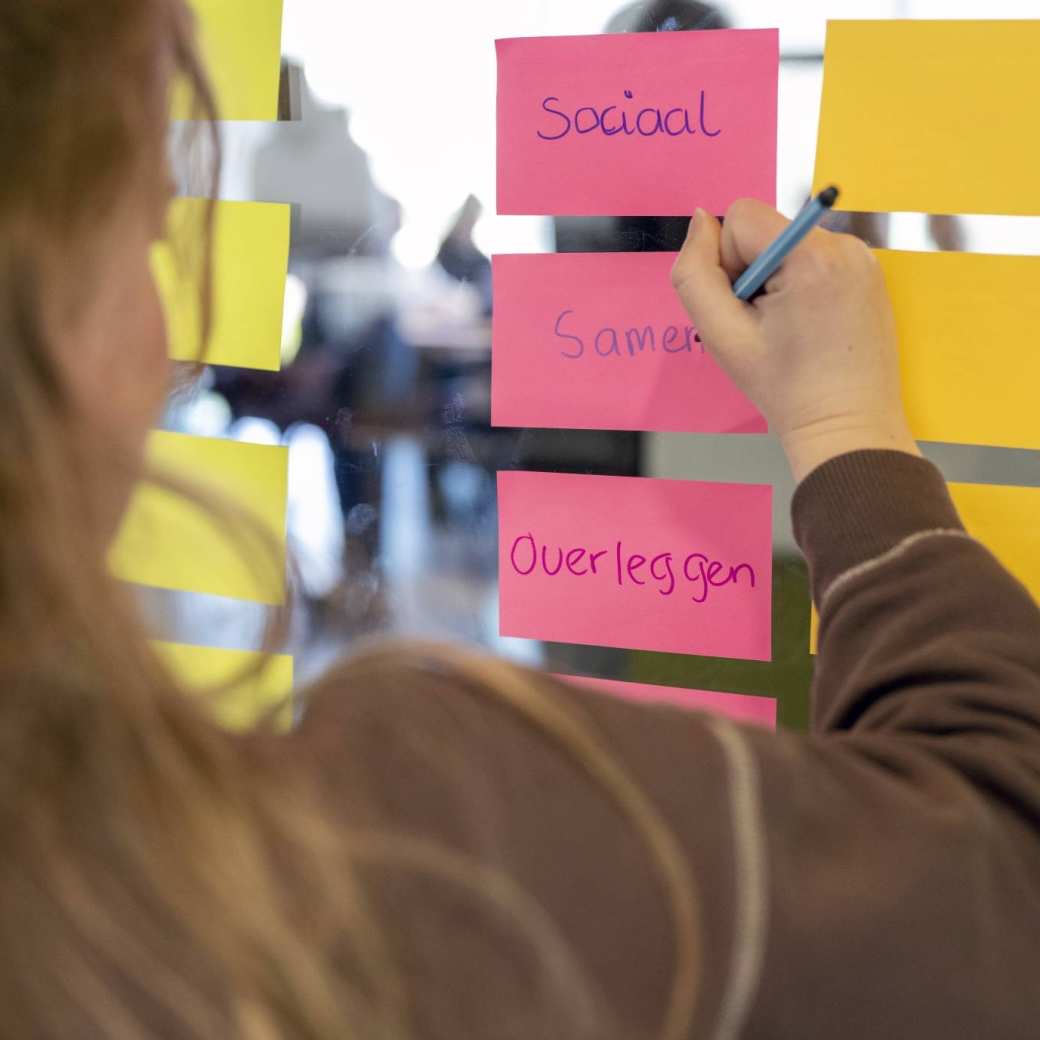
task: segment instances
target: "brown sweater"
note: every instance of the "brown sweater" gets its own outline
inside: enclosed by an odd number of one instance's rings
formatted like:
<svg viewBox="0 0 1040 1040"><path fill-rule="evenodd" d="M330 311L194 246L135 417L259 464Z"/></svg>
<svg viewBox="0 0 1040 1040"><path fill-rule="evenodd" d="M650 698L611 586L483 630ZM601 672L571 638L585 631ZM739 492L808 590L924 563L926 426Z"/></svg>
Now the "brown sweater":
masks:
<svg viewBox="0 0 1040 1040"><path fill-rule="evenodd" d="M796 534L809 562L822 624L815 684L815 734L773 734L663 707L650 708L554 687L604 740L659 807L684 847L700 892L702 975L693 1039L886 1040L1035 1040L1040 1032L1040 613L1028 594L961 526L938 471L924 460L897 453L861 451L824 464L800 486L792 503ZM658 1036L675 957L673 921L644 847L627 821L574 761L510 712L445 681L375 696L325 687L293 742L300 761L319 771L335 812L350 826L393 827L508 875L520 893L497 906L420 864L373 869L368 880L409 984L418 1040L524 1040Z"/></svg>

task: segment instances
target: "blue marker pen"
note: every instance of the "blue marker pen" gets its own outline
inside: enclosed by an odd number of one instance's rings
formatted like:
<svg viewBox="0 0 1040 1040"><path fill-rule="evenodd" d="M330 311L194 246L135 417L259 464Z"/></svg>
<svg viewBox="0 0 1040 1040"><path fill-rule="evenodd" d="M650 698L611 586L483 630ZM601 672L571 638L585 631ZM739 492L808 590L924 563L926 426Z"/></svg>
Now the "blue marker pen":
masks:
<svg viewBox="0 0 1040 1040"><path fill-rule="evenodd" d="M833 185L823 190L806 204L788 226L751 264L737 279L733 287L735 295L741 300L748 301L759 291L778 269L791 252L820 221L832 207L839 195L839 189Z"/></svg>

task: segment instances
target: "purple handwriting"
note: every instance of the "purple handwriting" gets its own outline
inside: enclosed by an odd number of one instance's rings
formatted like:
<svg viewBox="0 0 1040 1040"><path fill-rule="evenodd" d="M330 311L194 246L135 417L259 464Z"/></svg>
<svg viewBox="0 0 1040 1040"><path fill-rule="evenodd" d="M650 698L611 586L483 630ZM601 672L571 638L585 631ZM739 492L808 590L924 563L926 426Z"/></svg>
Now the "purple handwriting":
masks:
<svg viewBox="0 0 1040 1040"><path fill-rule="evenodd" d="M662 328L647 324L642 327L619 328L608 326L598 329L592 339L592 349L588 351L588 356L611 357L634 357L645 352L656 353L658 344L664 353L673 354L694 353L694 343L701 354L706 353L700 337L691 325L679 326L672 325ZM576 312L569 309L563 311L557 318L554 328L555 337L569 342L560 352L564 358L579 359L586 355L586 340L574 332L564 331L564 323L574 329L574 321L567 320Z"/></svg>
<svg viewBox="0 0 1040 1040"><path fill-rule="evenodd" d="M619 539L612 549L595 550L581 546L568 547L539 544L532 533L525 533L514 539L510 552L510 564L517 575L528 576L538 573L551 577L561 575L579 578L604 576L613 578L618 588L652 586L663 596L671 596L680 588L680 579L684 579L690 598L698 604L706 603L711 589L732 585L740 586L742 576L750 588L755 588L756 578L754 568L748 563L728 564L700 552L692 552L686 555L678 567L680 557L668 551L651 556L626 550Z"/></svg>
<svg viewBox="0 0 1040 1040"><path fill-rule="evenodd" d="M538 138L548 141L562 140L571 134L586 135L598 131L606 137L639 135L643 137L652 137L662 134L675 137L700 133L709 138L717 137L723 129L709 129L706 111L707 103L705 91L701 90L699 97L699 107L697 117L692 116L689 107L674 107L665 111L658 107L644 107L636 111L613 104L600 109L593 106L580 106L571 115L550 103L562 101L558 96L545 97L541 103L541 108L559 122L552 133L537 132ZM634 91L624 90L624 97L630 101L634 100Z"/></svg>

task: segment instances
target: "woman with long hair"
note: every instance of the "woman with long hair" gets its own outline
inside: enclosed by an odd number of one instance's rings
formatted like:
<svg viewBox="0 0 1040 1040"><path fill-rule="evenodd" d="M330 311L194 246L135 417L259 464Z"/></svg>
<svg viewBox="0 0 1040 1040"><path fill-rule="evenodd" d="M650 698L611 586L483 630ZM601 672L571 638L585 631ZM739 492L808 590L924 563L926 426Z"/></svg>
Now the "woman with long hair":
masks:
<svg viewBox="0 0 1040 1040"><path fill-rule="evenodd" d="M143 467L144 441L169 386L164 329L148 262L171 192L167 150L171 85L189 83L203 128L214 113L184 0L7 0L0 8L0 396L0 815L0 1036L28 1040L105 1037L462 1040L466 1038L730 1038L1031 1037L1040 1015L1040 617L1028 594L962 529L938 472L918 456L900 404L893 325L880 274L862 243L818 231L801 247L753 305L737 303L730 282L784 222L768 206L738 203L724 225L699 212L675 270L675 283L706 343L771 421L801 482L792 508L822 617L814 736L765 734L689 713L643 708L580 692L495 660L426 645L375 647L332 671L309 694L305 720L290 736L225 734L159 664L131 594L107 574L106 549Z"/></svg>

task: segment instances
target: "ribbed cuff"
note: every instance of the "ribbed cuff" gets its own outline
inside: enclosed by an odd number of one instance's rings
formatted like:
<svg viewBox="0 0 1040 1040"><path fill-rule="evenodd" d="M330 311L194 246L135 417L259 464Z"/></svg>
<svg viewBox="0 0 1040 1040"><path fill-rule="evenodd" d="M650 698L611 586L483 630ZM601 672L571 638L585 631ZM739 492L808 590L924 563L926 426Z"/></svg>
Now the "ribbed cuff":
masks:
<svg viewBox="0 0 1040 1040"><path fill-rule="evenodd" d="M814 602L845 571L885 553L913 534L923 531L963 529L941 473L927 460L899 451L865 450L838 456L815 469L798 487L791 503L794 534L809 564Z"/></svg>

